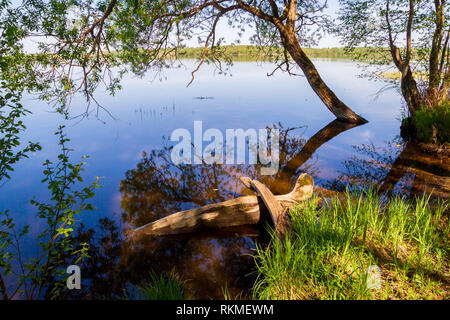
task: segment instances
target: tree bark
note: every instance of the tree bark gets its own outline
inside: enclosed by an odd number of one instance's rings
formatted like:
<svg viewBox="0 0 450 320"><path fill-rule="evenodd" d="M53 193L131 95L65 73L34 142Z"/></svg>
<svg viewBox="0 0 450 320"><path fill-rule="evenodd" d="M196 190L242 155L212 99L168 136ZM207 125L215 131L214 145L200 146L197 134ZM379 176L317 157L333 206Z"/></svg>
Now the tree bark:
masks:
<svg viewBox="0 0 450 320"><path fill-rule="evenodd" d="M293 59L302 70L307 80L312 88L326 106L336 117L339 120L351 123L360 124L368 123L368 121L354 112L341 101L336 95L325 83L312 62L303 51L294 33L286 30L280 30L279 27L282 43Z"/></svg>
<svg viewBox="0 0 450 320"><path fill-rule="evenodd" d="M411 48L412 26L414 14L414 0L409 0L409 14L406 33L407 41L407 51L405 59L402 58L399 48L395 44L389 15L390 13L390 4L389 0L386 3L386 7L385 16L388 33L388 37L390 50L393 61L397 68L401 73L401 86L402 94L407 104L410 114L413 115L415 111L421 108L423 104L423 99L417 87L417 84L411 71L410 65L411 53Z"/></svg>
<svg viewBox="0 0 450 320"><path fill-rule="evenodd" d="M408 62L409 58L405 61L401 58L400 51L393 43L391 32L389 35L390 41L390 50L393 61L397 68L401 73L401 88L402 94L407 104L410 114L413 115L415 111L419 109L423 106L424 102L423 98L418 89L416 80L415 80ZM388 28L390 29L389 21L387 17Z"/></svg>
<svg viewBox="0 0 450 320"><path fill-rule="evenodd" d="M417 84L408 65L408 69L405 76L402 76L401 81L401 86L402 94L408 106L411 116L419 109L423 106L424 102L422 97L417 87Z"/></svg>
<svg viewBox="0 0 450 320"><path fill-rule="evenodd" d="M441 74L439 71L439 63L440 53L442 50L442 43L444 35L445 13L444 9L445 3L444 1L434 0L435 10L436 14L434 24L435 22L435 30L433 36L431 50L430 54L429 73L428 99L432 102L439 99L438 95L440 80L441 82Z"/></svg>

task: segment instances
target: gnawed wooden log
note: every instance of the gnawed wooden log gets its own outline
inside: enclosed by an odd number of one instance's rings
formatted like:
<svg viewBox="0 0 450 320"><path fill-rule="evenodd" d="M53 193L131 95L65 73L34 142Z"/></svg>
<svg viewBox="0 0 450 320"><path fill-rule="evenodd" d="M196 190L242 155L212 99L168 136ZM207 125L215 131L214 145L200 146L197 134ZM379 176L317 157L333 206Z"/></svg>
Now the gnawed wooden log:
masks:
<svg viewBox="0 0 450 320"><path fill-rule="evenodd" d="M266 205L255 196L244 196L238 198L189 210L178 212L133 230L133 236L138 237L143 235L154 236L171 235L196 232L226 227L230 227L244 225L254 225L259 223L261 219L261 210ZM277 201L280 207L276 210L286 211L291 208L296 204L311 197L313 193L314 185L313 178L303 173L298 179L294 188L289 194L273 196ZM243 179L249 183L249 187L255 190L255 186L250 179Z"/></svg>
<svg viewBox="0 0 450 320"><path fill-rule="evenodd" d="M258 181L248 179L250 180L245 180L246 184L250 184L251 188L256 191L258 195L263 201L269 213L272 226L279 239L284 239L287 233L292 229L290 219L286 212L287 210L283 209L279 202L272 193L265 185Z"/></svg>
<svg viewBox="0 0 450 320"><path fill-rule="evenodd" d="M251 180L250 183L252 187L262 199L265 205L269 212L273 226L277 226L280 219L284 212L284 210L278 201L269 189L265 185L260 182L255 180Z"/></svg>

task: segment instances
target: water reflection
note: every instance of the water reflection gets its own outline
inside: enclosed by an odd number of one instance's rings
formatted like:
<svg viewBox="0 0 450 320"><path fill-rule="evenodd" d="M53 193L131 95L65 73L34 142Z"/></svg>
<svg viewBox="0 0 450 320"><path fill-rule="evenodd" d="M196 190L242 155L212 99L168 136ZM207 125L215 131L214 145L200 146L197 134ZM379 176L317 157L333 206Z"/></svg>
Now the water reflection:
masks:
<svg viewBox="0 0 450 320"><path fill-rule="evenodd" d="M119 298L128 283L140 283L153 270L158 272L175 270L186 283L190 295L200 298L223 298L223 291L226 286L231 295L241 295L248 298L254 279L254 261L251 256L256 243L267 243L267 234L254 226L235 228L179 237L146 238L133 241L122 236L120 229L111 219L100 219L97 229L82 230L78 236L79 241L91 243L92 258L85 267L84 277L89 279L89 289L76 295L86 298ZM296 128L285 128L280 124L272 126L280 130L280 169L276 176L261 176L259 166L195 165L183 165L175 166L170 159L170 148L166 146L159 150L154 150L148 154L144 153L136 168L129 170L120 185L122 214L122 223L126 226L136 227L156 220L174 212L225 200L250 192L237 182L240 176L248 176L263 182L275 193L280 194L290 191L298 175L305 171L313 175L318 173L320 169L313 164L309 164L308 160L320 146L346 130L355 126L333 121L308 140L294 134Z"/></svg>
<svg viewBox="0 0 450 320"><path fill-rule="evenodd" d="M226 285L231 295L241 294L248 298L254 279L254 262L251 256L256 243L266 243L267 235L259 228L250 226L175 237L144 238L133 241L123 236L122 229L139 226L156 220L175 212L226 200L251 192L238 183L239 176L248 176L263 182L276 194L289 193L299 174L307 172L314 177L320 175L321 168L311 160L316 150L340 134L355 127L354 125L333 121L320 130L308 140L295 134L301 128L284 128L280 123L272 127L280 130L280 169L275 176L261 176L259 166L237 165L174 165L170 158L170 150L166 140L162 148L144 154L135 168L128 171L120 184L122 216L121 227L108 218L100 219L98 228L82 230L78 236L79 241L91 243L92 258L84 268L84 275L90 284L85 291L76 293L78 297L100 299L121 297L126 286L130 284L140 284L152 270L159 272L175 270L186 283L189 294L198 298L223 298L223 291ZM414 194L418 192L433 191L435 195L447 198L449 194L450 176L448 157L431 157L418 151L414 145L395 140L380 148L372 144L355 146L356 155L345 161L338 178L328 180L322 185L332 190L340 191L348 187L378 185L382 192Z"/></svg>
<svg viewBox="0 0 450 320"><path fill-rule="evenodd" d="M414 144L410 142L405 143L398 138L388 142L382 147L377 147L373 144L368 145L352 146L359 154L344 162L345 171L341 172L338 178L331 181L327 184L328 188L336 190L343 190L347 187L358 186L363 186L367 187L373 185L379 187L380 191L390 194L398 194L407 195L411 197L425 193L445 199L450 198L450 158L445 155L431 155L421 150Z"/></svg>
<svg viewBox="0 0 450 320"><path fill-rule="evenodd" d="M86 227L79 234L79 241L92 243L92 260L82 268L86 284L83 291L69 294L87 298L120 298L127 282L138 283L145 279L150 270L160 271L175 268L187 282L190 290L200 297L220 297L225 282L232 293L248 292L253 280L253 259L245 254L251 253L256 241L264 242L263 233L254 228L241 228L177 238L142 239L138 242L130 242L122 232L126 227L143 225L174 212L251 193L239 184L238 179L242 174L263 181L276 195L290 191L297 177L304 172L312 174L317 186L338 190L359 185L378 184L384 191L412 193L434 189L443 197L449 197L449 158L428 156L394 138L399 132L399 108L402 98L394 91L385 92L376 102L370 97L381 88L380 84L355 78L359 71L353 61L316 61L319 69L344 100L362 112L371 123L356 128L344 123L332 122L324 126L324 119L331 119L329 112L323 108L303 77L293 78L281 73L269 78L263 76L274 69L272 64L236 63L233 78L215 77L210 69L202 69L190 89L185 88L191 70L167 70L170 81L149 83L144 79L127 78L124 90L113 97L99 97L117 119L103 124L96 119L85 119L76 125L66 122L74 158L87 154L90 158L85 177L104 176L104 188L99 190L95 200L98 210L95 216L82 217ZM167 140L161 146L161 136L168 136L177 128L190 128L193 122L202 120L209 128L263 128L281 120L284 126L276 125L282 132L281 139L280 170L275 176L260 176L260 167L238 166L202 166L176 167L170 162ZM0 196L0 207L15 213L19 223L36 225L35 212L27 205L31 195L44 200L47 194L41 183L42 163L47 159L55 159L58 153L51 128L57 128L62 119L48 112L47 104L25 102L35 112L28 120L25 140L40 141L45 149L17 167L12 181L3 187ZM84 101L74 102L74 115L85 110ZM30 245L28 250L34 253L34 246ZM307 124L309 128L297 126Z"/></svg>
<svg viewBox="0 0 450 320"><path fill-rule="evenodd" d="M121 195L122 219L125 223L138 226L154 221L174 212L208 204L227 200L245 194L251 194L238 182L240 176L247 176L265 183L274 194L284 194L290 192L298 176L304 171L313 176L319 175L320 169L315 163L307 162L319 147L341 133L354 127L356 125L333 121L319 131L308 140L294 134L294 130L300 128L285 128L280 124L272 126L280 131L280 170L273 176L260 175L260 166L236 165L236 166L212 164L192 165L174 165L170 158L170 148L166 146L159 150L153 150L150 154L145 153L135 169L129 170L120 185Z"/></svg>

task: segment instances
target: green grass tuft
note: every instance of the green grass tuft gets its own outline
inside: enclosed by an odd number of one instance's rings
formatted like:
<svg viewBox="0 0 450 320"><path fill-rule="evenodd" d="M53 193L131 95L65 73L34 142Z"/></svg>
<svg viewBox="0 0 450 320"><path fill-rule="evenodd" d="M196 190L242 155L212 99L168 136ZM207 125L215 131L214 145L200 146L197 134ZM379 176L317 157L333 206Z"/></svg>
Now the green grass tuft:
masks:
<svg viewBox="0 0 450 320"><path fill-rule="evenodd" d="M398 197L388 200L380 198L374 189L359 194L347 192L344 202L336 198L326 202L322 208L317 207L317 197L305 202L302 206L291 211L293 233L282 242L274 237L269 247L265 248L258 247L255 258L259 275L254 290L254 299L439 299L448 298L449 287L448 268L448 241L449 235L448 218L445 213L448 205L441 202L431 206L429 198L423 197L413 202ZM381 271L381 289L367 289L367 270L370 265L377 265Z"/></svg>
<svg viewBox="0 0 450 320"><path fill-rule="evenodd" d="M132 300L181 300L186 299L185 295L184 282L180 280L174 271L167 274L157 274L154 272L150 272L148 281L141 285L132 287L132 288L127 290L125 294L125 299Z"/></svg>

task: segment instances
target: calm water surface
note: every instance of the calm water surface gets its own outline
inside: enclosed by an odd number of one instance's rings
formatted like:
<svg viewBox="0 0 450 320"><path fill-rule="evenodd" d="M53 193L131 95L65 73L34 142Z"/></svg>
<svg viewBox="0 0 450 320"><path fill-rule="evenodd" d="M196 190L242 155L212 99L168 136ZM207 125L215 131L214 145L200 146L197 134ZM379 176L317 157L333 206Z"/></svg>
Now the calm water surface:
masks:
<svg viewBox="0 0 450 320"><path fill-rule="evenodd" d="M128 77L123 84L123 90L113 97L99 91L95 97L115 118L100 110L86 118L66 121L46 104L26 97L24 104L34 113L26 120L28 128L23 140L39 141L43 147L42 151L21 162L9 181L0 188L0 209L10 209L20 224L31 224L34 236L44 227L35 217L35 209L28 203L32 196L44 201L49 195L41 185L43 162L47 159L55 159L58 153L57 138L53 133L60 124L66 124L73 160L89 155L85 177L87 182L101 176L103 188L99 189L95 198L96 212L82 217L83 229L78 236L80 241L90 241L93 255L92 263L83 267L84 289L76 295L85 298L118 298L127 284L138 283L152 271L175 270L186 283L190 292L199 298L221 298L225 285L232 294L247 293L254 280L254 263L251 256L257 240L265 236L255 228L240 228L176 238L143 239L137 242L128 241L123 232L124 228L143 225L174 212L225 200L247 193L237 181L240 176L251 176L264 182L276 195L289 192L298 176L304 172L311 174L317 186L340 191L350 186L375 184L387 192L401 192L407 195L433 190L440 197L448 198L450 193L450 160L443 157L431 157L417 151L414 145L403 143L399 136L402 98L395 89L376 94L387 84L359 78L357 64L350 61L317 60L316 64L324 79L340 98L370 122L358 127L335 122L332 115L315 95L303 77L293 77L283 74L267 77L273 65L239 61L231 68L232 76L218 76L207 65L197 73L195 83L186 88L193 65L187 60L187 68L165 71L166 81ZM280 170L275 176L260 176L258 166L175 166L171 163L168 138L176 128L185 128L193 132L193 122L203 120L203 129L216 128L225 133L225 129L278 127L282 132ZM75 116L86 111L86 102L75 96L70 113ZM30 237L27 248L30 254L35 246Z"/></svg>

